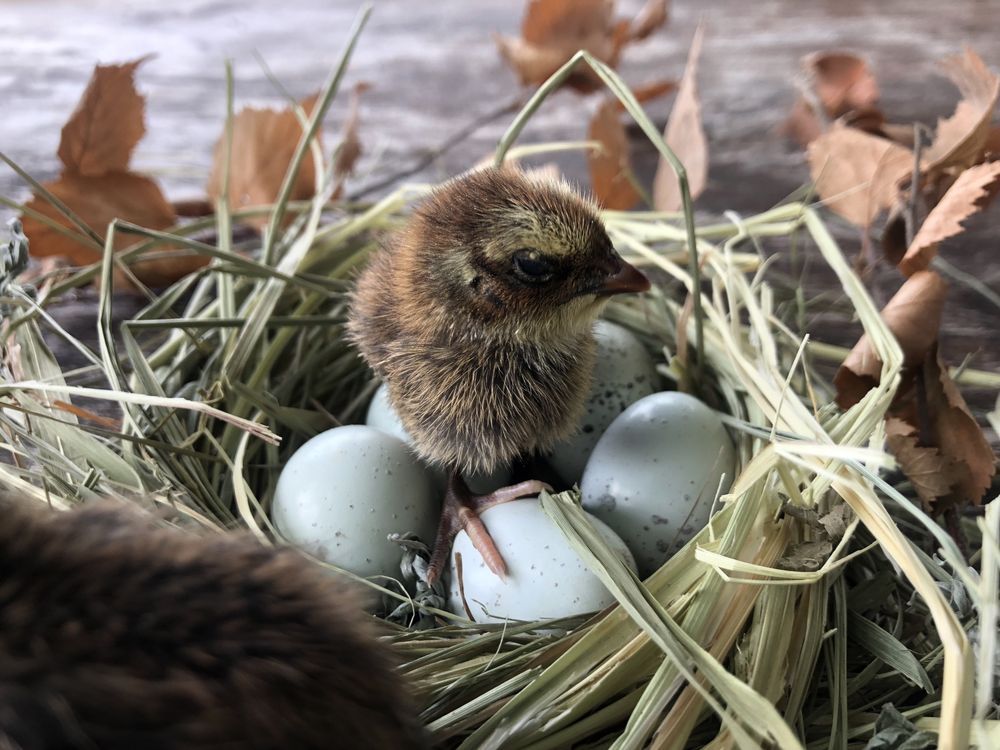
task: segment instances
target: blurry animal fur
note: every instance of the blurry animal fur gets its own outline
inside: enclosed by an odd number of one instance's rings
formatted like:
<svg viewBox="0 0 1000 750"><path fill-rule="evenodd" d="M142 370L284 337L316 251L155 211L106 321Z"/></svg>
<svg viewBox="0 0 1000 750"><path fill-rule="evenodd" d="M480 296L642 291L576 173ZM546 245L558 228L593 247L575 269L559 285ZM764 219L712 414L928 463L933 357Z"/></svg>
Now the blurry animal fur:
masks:
<svg viewBox="0 0 1000 750"><path fill-rule="evenodd" d="M291 550L267 549L247 535L201 536L155 526L140 514L107 504L68 513L35 513L8 502L0 507L0 747L12 750L173 750L315 748L425 748L413 706L356 593Z"/></svg>
<svg viewBox="0 0 1000 750"><path fill-rule="evenodd" d="M622 266L592 203L572 191L565 183L534 179L511 167L482 169L450 181L434 192L416 211L402 231L377 252L357 283L348 332L369 364L388 385L390 401L413 440L413 447L425 460L448 467L486 471L521 454L548 449L574 429L582 413L595 358L593 326L608 297L597 292L604 281ZM553 269L552 278L541 285L512 272L512 258L519 253L542 259Z"/></svg>

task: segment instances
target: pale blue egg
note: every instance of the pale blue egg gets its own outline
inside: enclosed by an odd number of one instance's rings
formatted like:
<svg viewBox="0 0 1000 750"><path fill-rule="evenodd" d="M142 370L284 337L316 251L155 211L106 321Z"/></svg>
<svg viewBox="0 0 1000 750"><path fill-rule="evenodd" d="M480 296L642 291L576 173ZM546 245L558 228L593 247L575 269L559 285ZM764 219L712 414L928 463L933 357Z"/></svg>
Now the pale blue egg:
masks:
<svg viewBox="0 0 1000 750"><path fill-rule="evenodd" d="M589 458L600 437L615 418L631 404L657 391L657 378L654 362L644 346L634 334L622 326L600 319L594 329L597 346L597 355L589 394L586 401L584 413L575 432L555 446L547 458L562 479L569 485L579 482Z"/></svg>
<svg viewBox="0 0 1000 750"><path fill-rule="evenodd" d="M460 532L456 538L451 557L449 609L457 614L466 615L461 592L476 622L501 622L506 619L530 621L573 616L597 611L614 603L615 599L579 556L536 498L525 498L492 507L483 512L481 517L509 569L503 581L489 569L465 532ZM636 563L624 542L606 524L591 516L595 529L614 552L634 571ZM462 557L462 587L460 591L455 555Z"/></svg>
<svg viewBox="0 0 1000 750"><path fill-rule="evenodd" d="M272 506L272 518L277 529L285 539L324 560L361 576L399 576L403 549L388 539L389 534L413 532L430 545L434 540L440 512L440 496L428 471L419 463L401 440L366 426L353 425L334 428L312 438L294 453L284 466L278 480Z"/></svg>
<svg viewBox="0 0 1000 750"><path fill-rule="evenodd" d="M733 481L736 461L732 442L718 414L696 398L679 392L661 392L646 397L631 405L610 425L596 445L585 470L581 484L583 507L605 522L619 534L635 555L640 575L646 577L657 569L691 539L708 521L717 492L725 493Z"/></svg>

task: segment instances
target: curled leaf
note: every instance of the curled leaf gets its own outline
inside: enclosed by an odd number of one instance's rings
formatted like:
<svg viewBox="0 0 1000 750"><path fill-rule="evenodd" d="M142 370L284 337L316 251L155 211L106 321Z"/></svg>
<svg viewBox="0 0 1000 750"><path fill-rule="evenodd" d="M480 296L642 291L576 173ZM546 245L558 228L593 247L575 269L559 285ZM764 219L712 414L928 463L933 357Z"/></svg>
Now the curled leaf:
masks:
<svg viewBox="0 0 1000 750"><path fill-rule="evenodd" d="M882 311L881 316L904 352L904 365L910 368L919 368L936 344L948 285L935 271L919 271L908 278ZM838 405L845 409L855 404L880 381L882 364L865 334L859 340L836 373L834 380Z"/></svg>
<svg viewBox="0 0 1000 750"><path fill-rule="evenodd" d="M801 60L807 87L814 95L809 102L803 96L797 100L783 126L784 132L803 145L807 145L823 132L825 123L838 118L844 118L845 123L867 132L876 132L881 126L884 119L877 107L879 96L878 84L867 63L861 58L853 54L839 51L828 51L809 54ZM821 116L814 110L814 104L822 108Z"/></svg>
<svg viewBox="0 0 1000 750"><path fill-rule="evenodd" d="M702 193L707 183L708 165L708 145L702 122L700 98L697 87L697 72L703 37L703 27L699 26L695 33L689 52L687 63L664 133L664 140L685 167L692 200ZM658 211L677 211L682 204L679 182L669 162L661 156L654 180L654 191L653 202Z"/></svg>
<svg viewBox="0 0 1000 750"><path fill-rule="evenodd" d="M600 150L590 150L587 155L593 191L599 202L605 208L616 210L628 210L638 203L640 196L629 178L630 168L629 145L616 101L608 99L599 106L589 124L588 139L599 142L601 146Z"/></svg>
<svg viewBox="0 0 1000 750"><path fill-rule="evenodd" d="M283 110L248 108L241 110L232 120L232 157L229 166L229 180L228 199L232 208L272 204L277 197L303 132L300 122L290 107ZM312 159L307 157L303 161L290 195L291 201L311 198L315 191L315 168ZM216 143L212 167L206 188L209 197L219 196L222 190L225 160L225 136ZM317 94L302 101L301 105L308 116L316 104ZM261 230L267 226L267 215L246 220Z"/></svg>
<svg viewBox="0 0 1000 750"><path fill-rule="evenodd" d="M890 207L896 199L899 181L912 173L914 155L908 150L890 141L841 125L834 125L831 129L813 141L807 150L811 174L818 193L828 208L857 226L868 227L880 212Z"/></svg>
<svg viewBox="0 0 1000 750"><path fill-rule="evenodd" d="M582 48L612 67L616 67L621 53L627 44L646 37L667 20L667 0L649 0L633 21L614 18L614 0L529 0L518 38L498 35L494 38L501 56L516 73L524 85L539 85ZM583 93L596 90L603 84L589 67L579 67L567 81L567 85Z"/></svg>
<svg viewBox="0 0 1000 750"><path fill-rule="evenodd" d="M922 503L925 510L930 511L939 499L949 495L953 487L958 481L959 466L954 460L943 454L936 446L920 446L918 442L917 429L907 421L894 417L886 419L886 441L889 451L896 459L899 467L910 481Z"/></svg>
<svg viewBox="0 0 1000 750"><path fill-rule="evenodd" d="M63 128L57 153L67 172L89 177L96 177L112 172L123 172L127 170L133 149L144 134L145 98L135 89L134 72L148 57L115 65L97 65L76 108Z"/></svg>
<svg viewBox="0 0 1000 750"><path fill-rule="evenodd" d="M963 231L961 222L984 208L1000 188L1000 162L986 162L964 170L928 215L898 265L900 270L907 276L927 267L937 252L938 243Z"/></svg>
<svg viewBox="0 0 1000 750"><path fill-rule="evenodd" d="M939 120L935 140L926 150L922 160L925 170L932 174L948 167L965 168L977 163L982 159L989 135L990 121L1000 93L1000 77L988 69L979 55L968 47L962 55L951 56L942 61L942 67L958 88L963 97L950 117Z"/></svg>
<svg viewBox="0 0 1000 750"><path fill-rule="evenodd" d="M955 505L980 504L996 470L996 458L982 429L976 421L935 347L927 356L924 367L924 380L927 396L927 406L936 444L943 454L958 464L957 480L949 499Z"/></svg>

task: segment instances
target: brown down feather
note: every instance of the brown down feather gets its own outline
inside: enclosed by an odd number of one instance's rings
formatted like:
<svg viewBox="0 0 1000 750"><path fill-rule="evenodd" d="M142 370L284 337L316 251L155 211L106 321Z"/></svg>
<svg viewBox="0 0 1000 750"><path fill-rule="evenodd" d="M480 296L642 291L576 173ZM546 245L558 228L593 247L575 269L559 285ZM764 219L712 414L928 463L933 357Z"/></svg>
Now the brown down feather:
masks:
<svg viewBox="0 0 1000 750"><path fill-rule="evenodd" d="M375 627L354 590L289 549L267 549L248 535L198 535L154 526L139 514L103 503L89 509L60 513L29 512L11 501L0 504L0 745L10 750L250 750L426 747L415 711L385 647L377 643Z"/></svg>

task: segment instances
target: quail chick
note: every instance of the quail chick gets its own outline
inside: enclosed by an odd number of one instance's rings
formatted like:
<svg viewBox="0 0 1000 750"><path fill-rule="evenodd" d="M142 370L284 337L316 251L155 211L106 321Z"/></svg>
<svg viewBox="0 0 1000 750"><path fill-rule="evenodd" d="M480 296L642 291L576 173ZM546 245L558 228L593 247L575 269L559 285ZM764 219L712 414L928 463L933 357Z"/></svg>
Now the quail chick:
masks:
<svg viewBox="0 0 1000 750"><path fill-rule="evenodd" d="M198 535L153 526L148 517L107 502L67 513L30 512L12 499L0 504L0 747L30 750L254 750L386 747L417 750L430 746L404 683L354 588L321 571L294 550L266 548L248 535Z"/></svg>
<svg viewBox="0 0 1000 750"><path fill-rule="evenodd" d="M418 208L401 231L377 252L356 283L348 330L364 358L388 386L390 400L420 457L451 472L429 574L432 581L440 575L456 533L464 528L492 571L503 577L507 568L477 514L494 504L540 491L545 485L531 481L475 497L462 479L462 472L488 471L521 455L546 450L573 431L582 412L596 355L592 327L611 294L647 291L649 280L616 253L593 204L561 182L540 180L508 166L471 172L442 185Z"/></svg>

